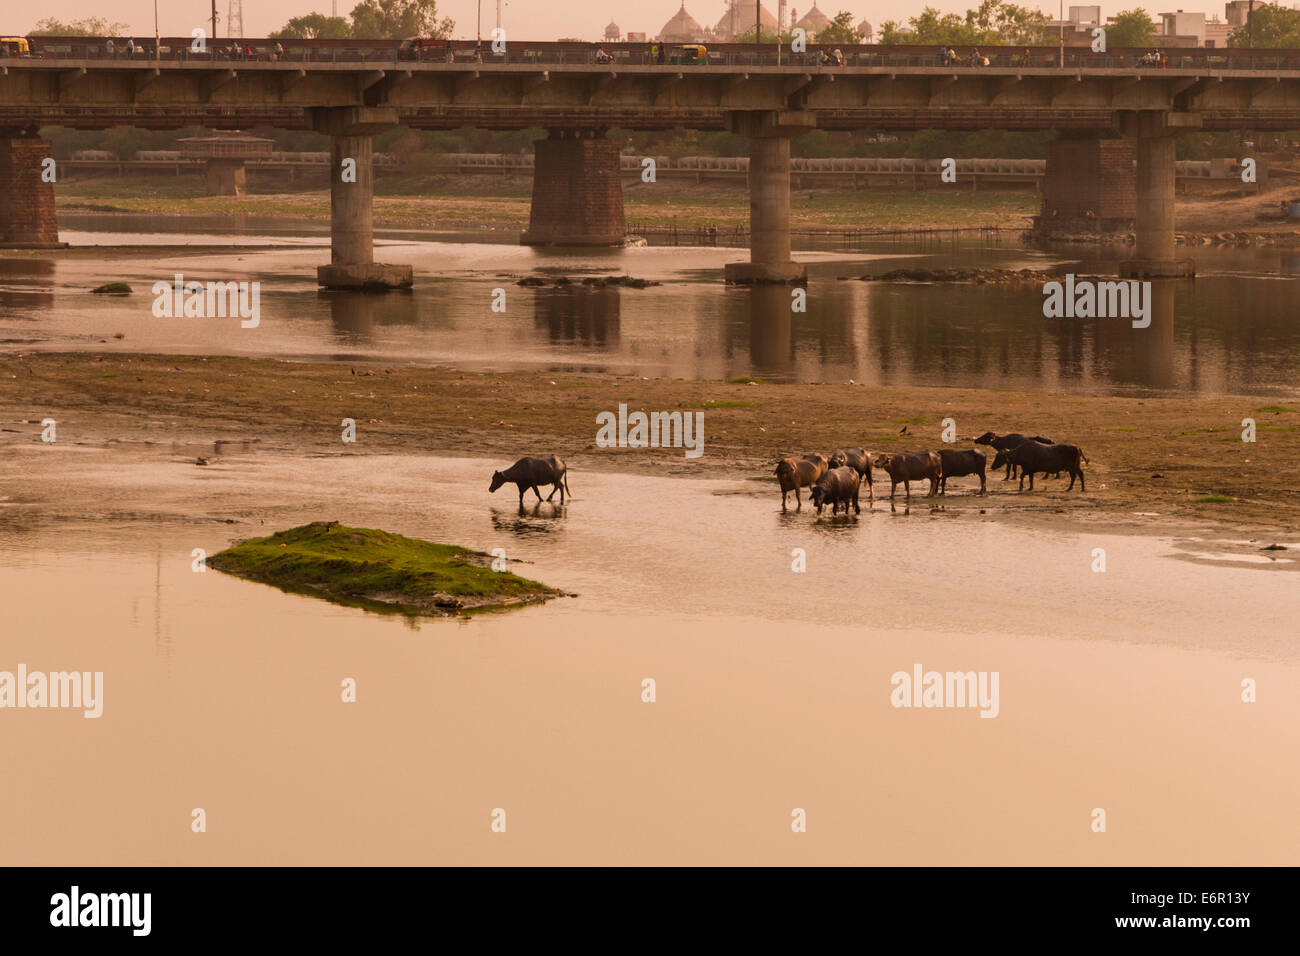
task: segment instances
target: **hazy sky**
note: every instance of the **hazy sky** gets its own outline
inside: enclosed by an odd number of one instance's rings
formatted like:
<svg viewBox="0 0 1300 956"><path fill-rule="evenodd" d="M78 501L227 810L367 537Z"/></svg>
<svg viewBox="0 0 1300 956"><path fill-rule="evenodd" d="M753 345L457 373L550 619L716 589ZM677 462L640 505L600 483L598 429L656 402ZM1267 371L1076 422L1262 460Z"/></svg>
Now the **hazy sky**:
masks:
<svg viewBox="0 0 1300 956"><path fill-rule="evenodd" d="M624 31L641 31L653 36L677 10L681 0L549 0L503 0L503 22L509 33L532 39L555 39L563 35L597 40L612 17ZM0 18L0 32L25 33L41 18L51 16L65 21L99 15L128 24L130 31L140 35L153 35L154 0L117 0L108 6L100 0L45 0L41 4L21 5L14 1ZM315 11L331 13L331 0L243 0L244 36L263 36L284 24L292 16ZM905 4L883 0L823 0L819 7L830 16L843 8L852 11L856 22L864 17L877 26L887 19L904 20L927 5L924 1ZM159 27L163 35L189 35L192 28L207 23L211 0L158 0ZM1223 20L1223 3L1203 0L1124 0L1102 5L1104 17L1140 5L1152 15L1177 9L1215 13ZM456 37L474 37L477 5L473 0L442 0L438 10L456 21ZM687 10L702 24L716 23L726 8L724 0L687 0ZM945 12L960 12L978 5L978 0L929 0L929 4ZM483 0L484 35L495 25L495 0ZM1055 16L1059 4L1021 0ZM216 0L221 34L229 0ZM336 0L340 16L349 12L357 0ZM802 15L812 5L810 0L788 0ZM764 5L775 11L775 0L766 0Z"/></svg>

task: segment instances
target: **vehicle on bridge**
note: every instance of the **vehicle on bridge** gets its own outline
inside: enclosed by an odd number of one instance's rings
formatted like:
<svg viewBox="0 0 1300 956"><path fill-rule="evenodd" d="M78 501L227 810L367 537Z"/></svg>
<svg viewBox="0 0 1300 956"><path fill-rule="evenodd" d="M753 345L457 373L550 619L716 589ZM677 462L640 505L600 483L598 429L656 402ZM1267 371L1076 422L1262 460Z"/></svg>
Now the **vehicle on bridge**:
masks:
<svg viewBox="0 0 1300 956"><path fill-rule="evenodd" d="M668 56L669 64L692 65L706 65L709 61L708 49L702 44L685 44L671 49Z"/></svg>
<svg viewBox="0 0 1300 956"><path fill-rule="evenodd" d="M445 59L451 44L448 39L412 37L402 40L398 50L404 59L420 60L431 59Z"/></svg>
<svg viewBox="0 0 1300 956"><path fill-rule="evenodd" d="M11 57L26 57L32 55L29 42L25 37L0 37L0 55Z"/></svg>

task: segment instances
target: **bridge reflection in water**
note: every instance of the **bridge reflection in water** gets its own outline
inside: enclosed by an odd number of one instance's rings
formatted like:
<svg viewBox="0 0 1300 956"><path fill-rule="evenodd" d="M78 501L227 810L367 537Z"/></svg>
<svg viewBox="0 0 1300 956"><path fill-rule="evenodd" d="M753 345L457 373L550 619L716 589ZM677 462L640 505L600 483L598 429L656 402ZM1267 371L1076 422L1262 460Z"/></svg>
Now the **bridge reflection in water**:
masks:
<svg viewBox="0 0 1300 956"><path fill-rule="evenodd" d="M1229 280L1206 296L1204 280L1194 286L1180 280L1151 280L1148 328L1135 328L1127 318L1044 318L1040 289L840 282L833 295L809 295L807 313L792 312L789 288L763 287L730 292L725 313L725 369L712 373L716 377L754 376L774 381L854 381L867 384L1045 388L1051 390L1146 391L1183 394L1274 390L1293 393L1300 384L1293 373L1300 356L1300 324L1289 319L1290 284Z"/></svg>
<svg viewBox="0 0 1300 956"><path fill-rule="evenodd" d="M734 250L641 249L614 268L604 256L555 259L509 246L434 243L407 253L430 278L410 291L381 296L345 292L307 293L292 266L315 252L295 249L247 256L247 276L262 281L260 327L234 332L227 320L170 321L153 318L147 291L160 274L208 275L223 258L204 253L161 266L154 254L129 254L106 262L89 256L0 258L0 347L243 355L447 365L473 370L550 369L717 381L751 376L773 381L1023 388L1068 392L1149 392L1169 395L1268 394L1290 397L1300 393L1300 326L1295 307L1300 255L1282 250L1229 250L1212 254L1218 267L1252 274L1211 273L1194 280L1152 280L1151 325L1137 330L1125 318L1044 318L1042 284L892 283L837 278L889 267L881 260L812 260L805 311L795 311L789 286L726 287L711 278ZM926 247L902 242L889 248L919 268L1025 265L1030 254L1019 248ZM664 284L642 289L571 284L520 288L513 281L522 270L542 275L634 272L661 278ZM120 297L85 294L111 276L129 282L141 294ZM1086 260L1074 268L1079 274L1108 274ZM496 288L506 295L505 311L491 310Z"/></svg>

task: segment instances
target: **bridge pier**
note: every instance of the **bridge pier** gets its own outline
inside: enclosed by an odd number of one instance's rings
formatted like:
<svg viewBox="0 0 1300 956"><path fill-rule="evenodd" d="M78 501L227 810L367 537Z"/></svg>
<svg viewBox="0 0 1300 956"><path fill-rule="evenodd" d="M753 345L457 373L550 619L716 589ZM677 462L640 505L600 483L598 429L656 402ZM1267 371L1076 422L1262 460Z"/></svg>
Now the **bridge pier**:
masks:
<svg viewBox="0 0 1300 956"><path fill-rule="evenodd" d="M543 246L620 246L627 235L620 166L620 143L605 138L603 130L550 130L547 138L535 141L535 161L529 226L520 239L520 244Z"/></svg>
<svg viewBox="0 0 1300 956"><path fill-rule="evenodd" d="M0 247L17 248L57 248L63 245L59 241L53 182L43 181L43 162L52 156L52 144L22 130L0 129Z"/></svg>
<svg viewBox="0 0 1300 956"><path fill-rule="evenodd" d="M1175 228L1175 161L1177 128L1169 125L1169 115L1154 111L1119 114L1120 131L1137 140L1136 193L1136 240L1134 257L1120 263L1120 277L1125 278L1174 278L1195 276L1193 259L1176 257Z"/></svg>
<svg viewBox="0 0 1300 956"><path fill-rule="evenodd" d="M800 111L739 111L728 114L728 123L732 132L749 137L750 143L749 186L750 194L750 262L728 263L723 271L727 283L799 283L807 279L806 266L791 260L790 212L790 139L814 129L815 121L811 113Z"/></svg>
<svg viewBox="0 0 1300 956"><path fill-rule="evenodd" d="M412 266L378 264L373 259L373 138L375 134L398 125L396 109L368 107L331 107L310 109L310 127L331 137L330 191L331 195L331 264L318 267L318 284L330 289L385 289L410 287L413 282Z"/></svg>
<svg viewBox="0 0 1300 956"><path fill-rule="evenodd" d="M1041 232L1127 232L1133 225L1136 208L1133 142L1120 138L1100 138L1094 133L1071 135L1067 133L1049 144L1041 191L1042 197L1041 212L1035 225Z"/></svg>

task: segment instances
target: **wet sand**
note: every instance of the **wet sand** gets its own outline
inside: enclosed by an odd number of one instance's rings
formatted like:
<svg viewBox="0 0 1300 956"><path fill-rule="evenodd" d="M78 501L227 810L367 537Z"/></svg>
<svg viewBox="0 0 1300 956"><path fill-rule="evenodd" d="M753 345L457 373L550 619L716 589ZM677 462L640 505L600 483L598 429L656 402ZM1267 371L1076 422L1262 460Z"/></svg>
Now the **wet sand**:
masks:
<svg viewBox="0 0 1300 956"><path fill-rule="evenodd" d="M42 418L56 419L60 444L175 443L179 454L216 457L251 443L261 449L298 455L428 453L488 458L508 464L521 455L555 453L566 459L575 477L588 470L768 481L772 497L779 497L771 471L780 456L858 443L876 452L940 448L941 421L951 416L961 442L985 431L1037 433L1079 445L1089 458L1087 492L1066 492L1067 480L1039 479L1032 494L990 473L986 497L976 496L974 478L951 481L943 507L1006 519L1137 530L1231 530L1265 545L1300 530L1300 495L1293 466L1300 457L1300 403L1258 398L1186 399L1059 395L1036 391L821 385L735 384L558 372L471 373L450 369L295 363L235 358L70 354L0 355L0 442L39 443ZM688 460L681 450L596 447L597 413L616 410L621 402L630 409L704 411L704 456ZM1241 442L1241 420L1249 416L1259 423L1256 443ZM340 442L343 418L357 422L356 444ZM878 476L876 495L889 492Z"/></svg>

